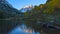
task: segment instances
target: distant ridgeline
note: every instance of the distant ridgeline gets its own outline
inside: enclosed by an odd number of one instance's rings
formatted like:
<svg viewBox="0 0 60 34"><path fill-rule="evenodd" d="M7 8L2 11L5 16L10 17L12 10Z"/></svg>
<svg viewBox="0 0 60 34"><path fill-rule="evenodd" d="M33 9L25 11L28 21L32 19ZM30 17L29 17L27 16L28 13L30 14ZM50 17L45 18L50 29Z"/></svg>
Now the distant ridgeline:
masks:
<svg viewBox="0 0 60 34"><path fill-rule="evenodd" d="M7 34L8 31L13 28L19 23L16 23L20 21L18 19L22 17L20 16L24 13L18 11L17 9L13 8L11 4L10 4L5 0L0 0L0 34ZM19 21L16 21L17 20Z"/></svg>
<svg viewBox="0 0 60 34"><path fill-rule="evenodd" d="M26 6L19 10L22 12L25 12L33 9L33 6L31 5L27 6Z"/></svg>

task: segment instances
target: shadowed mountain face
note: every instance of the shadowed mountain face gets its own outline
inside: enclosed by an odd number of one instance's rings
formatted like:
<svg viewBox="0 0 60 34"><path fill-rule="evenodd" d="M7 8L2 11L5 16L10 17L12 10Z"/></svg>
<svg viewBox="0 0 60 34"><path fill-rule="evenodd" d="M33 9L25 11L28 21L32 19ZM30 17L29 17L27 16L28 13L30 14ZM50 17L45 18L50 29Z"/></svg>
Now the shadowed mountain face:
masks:
<svg viewBox="0 0 60 34"><path fill-rule="evenodd" d="M13 8L11 4L10 4L5 0L0 0L0 15L3 14L2 17L3 15L3 19L5 17L6 18L14 16L17 16L18 13L20 15L22 13L17 10L18 9Z"/></svg>
<svg viewBox="0 0 60 34"><path fill-rule="evenodd" d="M10 14L13 10L12 11L13 7L5 0L1 1L3 0L0 0L0 10L1 10L7 13L9 12Z"/></svg>

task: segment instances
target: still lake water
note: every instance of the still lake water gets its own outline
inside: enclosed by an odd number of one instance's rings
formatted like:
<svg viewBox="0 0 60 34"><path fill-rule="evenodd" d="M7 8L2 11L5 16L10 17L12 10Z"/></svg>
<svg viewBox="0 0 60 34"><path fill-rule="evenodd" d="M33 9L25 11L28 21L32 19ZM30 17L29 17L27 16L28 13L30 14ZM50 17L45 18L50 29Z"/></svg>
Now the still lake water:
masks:
<svg viewBox="0 0 60 34"><path fill-rule="evenodd" d="M39 32L35 32L34 29L31 28L26 26L25 24L20 24L22 25L18 26L15 28L10 32L8 33L11 34L41 34Z"/></svg>

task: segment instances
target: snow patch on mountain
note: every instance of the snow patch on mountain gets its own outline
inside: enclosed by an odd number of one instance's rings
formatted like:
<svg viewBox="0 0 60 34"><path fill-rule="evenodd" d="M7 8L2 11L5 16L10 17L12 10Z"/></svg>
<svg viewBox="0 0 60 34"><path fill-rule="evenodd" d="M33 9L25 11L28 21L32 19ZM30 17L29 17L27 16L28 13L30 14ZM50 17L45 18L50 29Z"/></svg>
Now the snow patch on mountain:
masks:
<svg viewBox="0 0 60 34"><path fill-rule="evenodd" d="M25 6L19 11L23 12L26 12L28 10L32 10L34 7L31 5L27 6Z"/></svg>

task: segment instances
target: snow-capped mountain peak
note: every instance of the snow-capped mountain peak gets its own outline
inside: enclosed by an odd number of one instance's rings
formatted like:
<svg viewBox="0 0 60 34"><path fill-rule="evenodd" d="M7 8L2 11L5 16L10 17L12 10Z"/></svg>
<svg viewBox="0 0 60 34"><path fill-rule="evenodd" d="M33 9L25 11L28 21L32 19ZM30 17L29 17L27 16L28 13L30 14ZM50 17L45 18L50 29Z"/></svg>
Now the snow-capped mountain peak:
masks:
<svg viewBox="0 0 60 34"><path fill-rule="evenodd" d="M23 7L20 11L22 12L26 12L28 10L32 10L34 8L32 7L34 6L31 5Z"/></svg>
<svg viewBox="0 0 60 34"><path fill-rule="evenodd" d="M24 8L33 8L33 6L31 5L27 6L22 7Z"/></svg>

